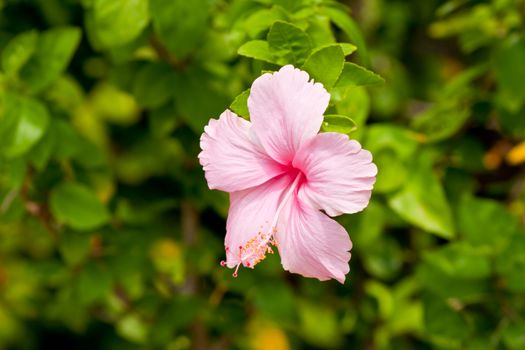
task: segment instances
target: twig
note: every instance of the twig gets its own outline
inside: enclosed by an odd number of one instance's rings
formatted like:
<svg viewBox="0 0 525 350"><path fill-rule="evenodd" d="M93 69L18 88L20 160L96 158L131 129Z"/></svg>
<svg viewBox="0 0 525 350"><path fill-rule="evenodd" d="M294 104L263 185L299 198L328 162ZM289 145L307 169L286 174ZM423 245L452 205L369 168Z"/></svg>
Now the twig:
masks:
<svg viewBox="0 0 525 350"><path fill-rule="evenodd" d="M177 59L174 55L170 53L167 49L160 41L155 35L149 38L150 44L157 55L161 60L167 63L177 69L182 70L186 69L188 62L181 60Z"/></svg>
<svg viewBox="0 0 525 350"><path fill-rule="evenodd" d="M183 201L181 204L181 221L183 241L186 247L190 249L198 242L199 220L199 216L195 207L188 201ZM197 318L191 327L192 337L192 350L206 350L210 349L207 331L201 319ZM182 289L183 292L190 295L194 295L198 293L197 276L188 270L185 283Z"/></svg>
<svg viewBox="0 0 525 350"><path fill-rule="evenodd" d="M5 213L9 208L14 200L18 194L18 189L13 189L6 195L0 206L0 213Z"/></svg>

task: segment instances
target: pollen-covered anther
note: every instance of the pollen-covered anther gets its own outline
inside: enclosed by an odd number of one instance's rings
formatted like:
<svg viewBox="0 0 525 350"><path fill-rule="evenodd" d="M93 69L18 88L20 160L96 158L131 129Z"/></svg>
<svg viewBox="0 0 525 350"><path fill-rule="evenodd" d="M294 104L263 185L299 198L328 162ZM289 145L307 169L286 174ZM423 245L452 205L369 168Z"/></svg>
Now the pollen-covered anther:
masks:
<svg viewBox="0 0 525 350"><path fill-rule="evenodd" d="M267 253L273 253L273 249L269 246L272 245L276 242L273 238L273 234L267 233L258 232L257 234L245 243L245 245L240 248L240 257L241 263L245 266L253 269L255 265L265 259ZM271 231L275 233L275 230Z"/></svg>

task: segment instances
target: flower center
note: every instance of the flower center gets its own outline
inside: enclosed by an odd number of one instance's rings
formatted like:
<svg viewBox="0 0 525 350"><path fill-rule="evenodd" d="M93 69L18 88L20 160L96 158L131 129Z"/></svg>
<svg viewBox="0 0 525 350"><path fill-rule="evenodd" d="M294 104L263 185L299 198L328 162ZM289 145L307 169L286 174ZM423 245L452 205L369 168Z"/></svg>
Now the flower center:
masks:
<svg viewBox="0 0 525 350"><path fill-rule="evenodd" d="M294 193L304 180L302 172L295 169L293 171L294 180L281 201L280 202L269 228L268 232L259 232L242 246L239 246L239 261L232 276L237 278L238 270L241 264L247 267L254 268L255 265L266 258L267 253L273 254L272 245L277 247L278 243L275 239L275 233L278 231L276 226L281 212ZM225 266L226 262L221 260L221 266Z"/></svg>

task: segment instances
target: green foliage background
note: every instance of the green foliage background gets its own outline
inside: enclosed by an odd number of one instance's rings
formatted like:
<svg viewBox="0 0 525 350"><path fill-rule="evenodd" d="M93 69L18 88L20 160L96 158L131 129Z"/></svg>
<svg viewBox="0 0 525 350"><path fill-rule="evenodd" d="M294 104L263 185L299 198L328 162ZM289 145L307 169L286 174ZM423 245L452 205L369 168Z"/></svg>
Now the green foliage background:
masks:
<svg viewBox="0 0 525 350"><path fill-rule="evenodd" d="M357 0L344 3L321 0L0 0L0 349L406 349L525 349L525 50L525 0L453 0L447 1ZM303 278L283 271L276 255L251 270L241 270L237 279L220 266L228 201L227 194L208 190L197 158L199 137L209 118L218 116L228 106L247 119L246 90L258 75L288 63L302 67L331 91L332 99L323 128L348 133L373 152L379 173L372 201L363 213L339 218L354 242L350 275L345 285Z"/></svg>

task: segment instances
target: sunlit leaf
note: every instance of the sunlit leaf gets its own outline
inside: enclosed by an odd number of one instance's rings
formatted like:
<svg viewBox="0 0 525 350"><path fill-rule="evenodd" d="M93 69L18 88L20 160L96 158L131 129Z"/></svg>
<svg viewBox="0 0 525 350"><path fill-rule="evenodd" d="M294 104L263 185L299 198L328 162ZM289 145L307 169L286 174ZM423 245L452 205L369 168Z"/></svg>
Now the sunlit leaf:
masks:
<svg viewBox="0 0 525 350"><path fill-rule="evenodd" d="M36 48L30 59L23 67L20 72L20 76L30 87L31 91L36 92L40 92L60 76L61 73L66 69L80 41L81 36L81 32L78 28L70 27L53 28L39 35Z"/></svg>
<svg viewBox="0 0 525 350"><path fill-rule="evenodd" d="M37 31L30 31L18 35L12 39L2 51L2 68L7 74L12 75L16 74L30 58L36 50L38 35Z"/></svg>
<svg viewBox="0 0 525 350"><path fill-rule="evenodd" d="M234 100L230 106L230 108L234 113L247 119L249 119L249 112L247 102L250 93L250 89L247 89L237 96Z"/></svg>
<svg viewBox="0 0 525 350"><path fill-rule="evenodd" d="M115 46L121 46L128 43L139 35L149 22L148 0L114 0L110 1L102 0L93 0L92 10L93 29L95 33L97 43L105 48Z"/></svg>
<svg viewBox="0 0 525 350"><path fill-rule="evenodd" d="M365 68L360 66L353 63L347 62L344 66L343 70L338 80L337 79L336 87L342 87L350 85L359 86L368 85L372 85L384 83L384 79L380 76L370 71Z"/></svg>
<svg viewBox="0 0 525 350"><path fill-rule="evenodd" d="M10 94L6 94L3 100L4 104L3 119L0 125L0 145L2 145L2 151L5 156L10 157L17 157L29 151L43 136L49 124L49 115L45 106L37 100Z"/></svg>
<svg viewBox="0 0 525 350"><path fill-rule="evenodd" d="M310 40L307 34L295 25L285 22L277 21L271 27L267 37L269 48L271 53L278 58L277 62L283 65L289 63L297 65L303 64L311 51L311 45Z"/></svg>
<svg viewBox="0 0 525 350"><path fill-rule="evenodd" d="M241 46L238 50L238 54L244 56L271 63L277 63L277 59L270 51L269 46L267 41L263 40L253 40L247 42Z"/></svg>
<svg viewBox="0 0 525 350"><path fill-rule="evenodd" d="M344 61L344 56L342 48L338 45L333 45L325 47L313 52L308 58L302 68L310 74L310 76L314 81L322 83L326 89L330 89L335 83L339 77L343 69Z"/></svg>
<svg viewBox="0 0 525 350"><path fill-rule="evenodd" d="M346 116L342 115L325 115L322 126L322 131L327 132L337 132L345 134L349 134L357 129L357 125L355 123L352 119Z"/></svg>

